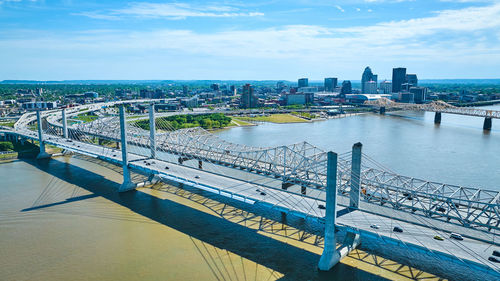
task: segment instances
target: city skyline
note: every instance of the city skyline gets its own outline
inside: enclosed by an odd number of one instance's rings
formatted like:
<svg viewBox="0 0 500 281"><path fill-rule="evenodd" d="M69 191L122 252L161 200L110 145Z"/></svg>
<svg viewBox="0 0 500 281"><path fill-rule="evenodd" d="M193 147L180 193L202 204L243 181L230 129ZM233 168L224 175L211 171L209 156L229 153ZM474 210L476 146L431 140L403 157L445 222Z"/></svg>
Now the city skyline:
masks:
<svg viewBox="0 0 500 281"><path fill-rule="evenodd" d="M65 1L5 0L0 2L0 57L3 66L0 70L0 80L157 80L293 80L303 76L311 77L312 81L334 76L342 80L359 80L359 74L368 64L379 76L379 81L390 79L392 68L402 66L418 73L421 79L500 78L495 69L500 61L500 51L498 47L500 22L500 2L487 0L461 1L283 1L245 3L232 1L206 3L193 1L169 2L133 2L107 1L103 3Z"/></svg>

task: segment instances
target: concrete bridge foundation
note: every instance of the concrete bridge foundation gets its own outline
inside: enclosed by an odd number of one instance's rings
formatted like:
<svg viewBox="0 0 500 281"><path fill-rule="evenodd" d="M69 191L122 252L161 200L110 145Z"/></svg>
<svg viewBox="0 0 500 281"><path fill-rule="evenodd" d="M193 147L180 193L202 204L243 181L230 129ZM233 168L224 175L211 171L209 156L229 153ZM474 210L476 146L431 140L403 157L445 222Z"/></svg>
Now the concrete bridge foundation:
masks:
<svg viewBox="0 0 500 281"><path fill-rule="evenodd" d="M436 124L440 124L441 122L441 112L435 112L434 123Z"/></svg>
<svg viewBox="0 0 500 281"><path fill-rule="evenodd" d="M484 121L483 128L483 130L491 130L492 126L492 118L490 117L486 117Z"/></svg>

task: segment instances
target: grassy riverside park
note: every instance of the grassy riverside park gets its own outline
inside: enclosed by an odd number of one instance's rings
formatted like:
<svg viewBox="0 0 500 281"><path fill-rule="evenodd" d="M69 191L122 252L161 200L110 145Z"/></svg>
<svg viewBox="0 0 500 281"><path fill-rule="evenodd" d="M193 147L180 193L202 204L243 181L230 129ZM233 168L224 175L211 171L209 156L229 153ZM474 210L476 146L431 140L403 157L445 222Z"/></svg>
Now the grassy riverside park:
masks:
<svg viewBox="0 0 500 281"><path fill-rule="evenodd" d="M267 122L274 123L296 123L309 122L309 121L299 117L289 114L272 114L270 115L265 116L247 117L237 117L238 120L247 121Z"/></svg>

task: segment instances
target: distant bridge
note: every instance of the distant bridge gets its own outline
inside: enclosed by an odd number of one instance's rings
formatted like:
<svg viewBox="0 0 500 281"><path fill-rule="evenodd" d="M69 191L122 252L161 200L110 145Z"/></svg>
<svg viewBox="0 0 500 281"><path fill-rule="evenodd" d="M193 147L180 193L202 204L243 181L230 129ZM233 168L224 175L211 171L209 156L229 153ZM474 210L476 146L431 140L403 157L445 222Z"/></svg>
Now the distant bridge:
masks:
<svg viewBox="0 0 500 281"><path fill-rule="evenodd" d="M483 126L483 130L491 130L493 118L500 119L500 111L466 107L457 107L442 101L433 101L429 103L421 104L401 103L390 100L386 98L381 98L379 99L365 102L365 105L369 105L379 107L382 115L386 109L395 109L408 110L421 111L436 112L434 122L437 124L441 123L441 113L481 117L485 118Z"/></svg>
<svg viewBox="0 0 500 281"><path fill-rule="evenodd" d="M50 144L66 150L98 158L123 167L124 180L119 192L135 189L138 185L130 180L130 170L166 180L183 184L252 204L259 204L288 214L325 222L325 249L319 265L320 269L327 270L333 266L364 238L378 238L396 243L401 243L410 249L436 255L484 273L499 277L500 267L488 259L492 247L499 246L498 233L500 229L500 191L457 186L417 179L396 174L362 153L362 144L354 144L352 152L340 154L325 151L306 142L286 146L259 148L226 142L200 128L175 130L167 121L155 117L154 103L149 106L149 130L142 129L134 125L135 118L128 119L122 103L150 103L155 101L143 100L105 103L68 109L25 114L16 123L13 130L0 130L6 138L37 140L40 144L39 158L50 157L45 150L45 145ZM66 118L87 112L96 112L100 116L96 121L69 126ZM433 235L448 236L450 232L459 232L467 238L461 242L450 239L439 242L432 239ZM335 229L341 227L347 229L349 234L340 249L336 249L336 240ZM104 111L105 107L120 105L120 114L116 116ZM394 234L392 230L393 221L404 228L404 233ZM433 110L441 106L441 111L449 107L437 102ZM203 165L213 165L211 170ZM38 131L32 130L35 123ZM112 147L110 141L118 146Z"/></svg>

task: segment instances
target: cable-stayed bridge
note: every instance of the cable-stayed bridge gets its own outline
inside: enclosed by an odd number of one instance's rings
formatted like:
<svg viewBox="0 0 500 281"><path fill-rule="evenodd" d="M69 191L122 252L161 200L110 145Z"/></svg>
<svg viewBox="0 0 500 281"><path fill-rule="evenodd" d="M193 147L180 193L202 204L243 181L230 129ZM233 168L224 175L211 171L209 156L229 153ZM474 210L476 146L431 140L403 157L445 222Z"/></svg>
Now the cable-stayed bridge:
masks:
<svg viewBox="0 0 500 281"><path fill-rule="evenodd" d="M130 179L130 169L167 181L180 183L249 203L267 206L284 213L325 222L325 251L320 262L320 269L329 269L350 250L361 242L376 239L390 243L400 244L417 253L447 258L464 268L497 276L500 269L497 263L489 260L492 250L498 247L500 192L496 191L450 185L422 180L396 174L361 152L361 144L354 145L352 152L341 154L327 152L306 142L278 147L252 147L226 142L200 128L193 128L176 130L164 119L155 117L154 109L149 112L149 130L138 127L135 122L138 118L126 115L121 106L119 117L104 108L118 104L108 103L58 111L41 112L26 114L16 124L14 129L3 133L18 138L39 140L41 152L40 157L46 157L44 144L51 144L66 150L95 157L124 167L124 182L120 191L126 191L138 187ZM95 121L68 126L67 117L93 111L100 117ZM448 239L450 232L460 232L465 238L464 242L450 239L443 241L433 240L435 234ZM343 226L350 233L344 241L335 241L335 230ZM401 233L393 232L393 225L399 225L405 232ZM33 130L33 123L37 123L37 131ZM336 243L343 244L336 250Z"/></svg>

